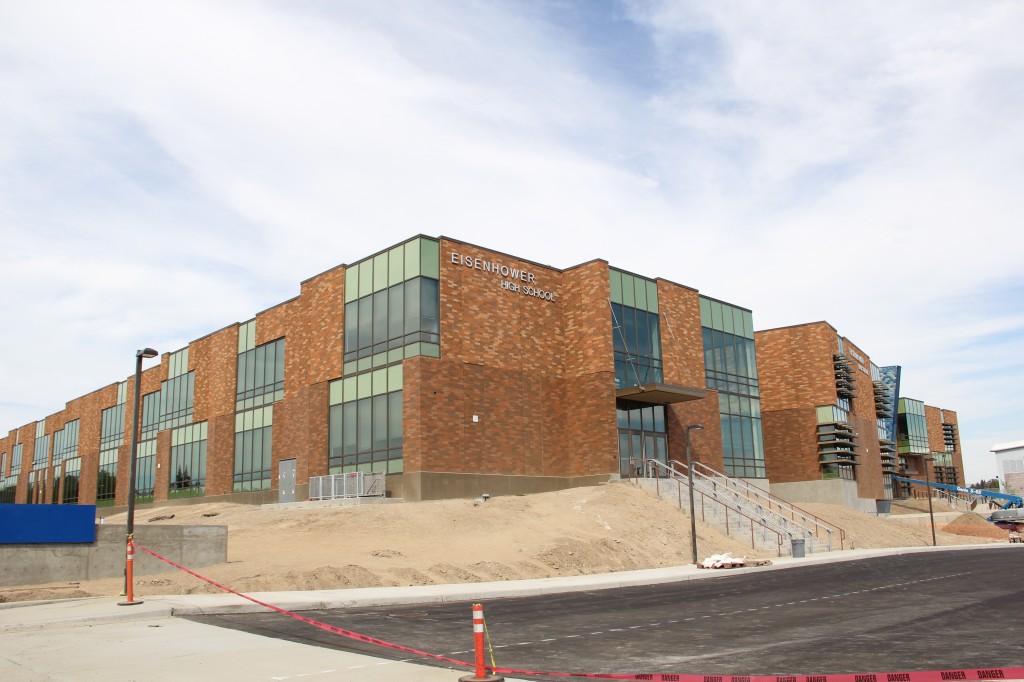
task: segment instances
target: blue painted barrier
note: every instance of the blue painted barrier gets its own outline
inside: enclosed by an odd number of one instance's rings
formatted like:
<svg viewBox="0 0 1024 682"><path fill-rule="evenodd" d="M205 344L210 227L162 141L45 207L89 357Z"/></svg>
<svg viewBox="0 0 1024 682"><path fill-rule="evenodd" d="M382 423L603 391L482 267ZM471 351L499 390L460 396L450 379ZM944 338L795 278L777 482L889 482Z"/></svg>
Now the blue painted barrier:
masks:
<svg viewBox="0 0 1024 682"><path fill-rule="evenodd" d="M0 544L57 543L91 543L95 541L96 535L95 521L96 513L96 505L12 504L0 504Z"/></svg>

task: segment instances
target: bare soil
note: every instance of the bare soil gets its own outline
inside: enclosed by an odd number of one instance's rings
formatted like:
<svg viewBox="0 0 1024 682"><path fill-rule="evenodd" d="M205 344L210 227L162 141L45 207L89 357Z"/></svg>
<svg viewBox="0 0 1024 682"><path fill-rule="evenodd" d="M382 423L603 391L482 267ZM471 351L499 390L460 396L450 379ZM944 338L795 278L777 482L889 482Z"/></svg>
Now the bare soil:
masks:
<svg viewBox="0 0 1024 682"><path fill-rule="evenodd" d="M690 534L688 517L641 489L621 483L524 496L497 497L485 502L462 500L308 509L272 509L223 503L137 509L136 524L228 525L229 533L228 562L196 569L201 574L241 592L301 590L474 582L589 574L690 564ZM931 545L930 528L918 528L833 505L807 504L804 509L845 530L844 549ZM114 596L122 592L123 578L0 588L0 602L91 596ZM941 545L1005 542L1007 535L970 511L937 535ZM179 570L169 573L135 578L136 595L214 593L219 590ZM699 558L724 552L753 559L772 559L772 554L752 550L741 538L729 537L698 523ZM105 523L125 523L124 513L106 517ZM987 525L999 533L984 533Z"/></svg>

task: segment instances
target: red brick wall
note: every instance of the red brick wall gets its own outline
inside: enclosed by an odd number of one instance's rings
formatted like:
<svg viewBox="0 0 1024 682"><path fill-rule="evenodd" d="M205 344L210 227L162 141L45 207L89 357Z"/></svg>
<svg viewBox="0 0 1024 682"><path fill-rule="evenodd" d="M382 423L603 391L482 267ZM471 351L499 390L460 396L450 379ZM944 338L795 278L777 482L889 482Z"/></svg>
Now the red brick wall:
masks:
<svg viewBox="0 0 1024 682"><path fill-rule="evenodd" d="M772 483L822 479L817 451L815 409L817 405L834 404L836 399L832 354L838 352L838 337L834 329L825 322L755 332L755 345L761 394L762 425L767 474Z"/></svg>
<svg viewBox="0 0 1024 682"><path fill-rule="evenodd" d="M960 443L957 413L953 411L925 405L925 414L929 445L929 449L933 452L946 452L945 440L942 427L944 422L954 424L954 433L955 443L952 458L953 465L957 471L957 485L966 486L963 464L963 456ZM934 482L935 478L934 462L927 465L930 466L929 475Z"/></svg>
<svg viewBox="0 0 1024 682"><path fill-rule="evenodd" d="M660 328L664 369L664 383L690 388L705 389L706 382L699 296L698 291L658 278L658 289ZM718 391L708 390L706 398L666 406L666 417L669 439L669 459L686 460L685 429L687 425L700 424L705 429L691 432L692 458L721 471L724 467L723 460Z"/></svg>
<svg viewBox="0 0 1024 682"><path fill-rule="evenodd" d="M404 372L405 471L488 473L535 476L576 476L614 473L617 469L617 437L607 262L595 260L564 272L450 240L441 240L441 297L442 357L406 360ZM548 301L501 288L502 276L451 262L452 251L462 256L517 268L534 274L537 280L526 284L555 293L556 301Z"/></svg>
<svg viewBox="0 0 1024 682"><path fill-rule="evenodd" d="M818 463L815 408L820 405L834 405L836 401L833 355L839 353L839 335L826 321L807 324L757 332L755 336L761 392L762 422L769 478L774 482L783 482L822 479ZM856 396L850 402L849 422L855 432L858 496L867 499L883 498L882 473L869 355L844 337L843 346L852 371Z"/></svg>
<svg viewBox="0 0 1024 682"><path fill-rule="evenodd" d="M784 482L814 480L821 480L821 471L818 461L817 447L815 430L817 424L815 410L804 407L766 411L762 407L762 427L766 453L765 458L768 478L773 482Z"/></svg>

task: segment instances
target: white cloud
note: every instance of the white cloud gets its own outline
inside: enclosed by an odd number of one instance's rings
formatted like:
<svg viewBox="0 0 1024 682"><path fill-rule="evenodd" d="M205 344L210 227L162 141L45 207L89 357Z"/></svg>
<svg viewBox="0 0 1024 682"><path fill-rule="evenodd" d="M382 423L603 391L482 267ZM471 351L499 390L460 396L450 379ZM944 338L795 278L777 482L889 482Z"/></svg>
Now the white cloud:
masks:
<svg viewBox="0 0 1024 682"><path fill-rule="evenodd" d="M1017 260L1024 244L1014 220L1021 212L1024 88L1023 9L1017 3L771 4L724 2L632 4L630 41L619 42L611 17L560 15L517 3L372 2L297 6L279 2L43 2L6 4L0 24L0 223L6 247L0 255L1 316L28 331L5 336L0 367L5 387L0 430L60 408L60 402L126 375L136 346L170 344L163 351L294 295L301 279L422 232L452 236L562 267L602 256L630 270L672 279L754 310L759 328L827 319L882 364L903 363L906 391L959 412L965 444L1014 439L1022 402L992 370L1006 359L976 352L991 325L1008 339L1020 338L1012 304L982 311L976 304L1021 281ZM956 367L972 367L975 379L965 379Z"/></svg>

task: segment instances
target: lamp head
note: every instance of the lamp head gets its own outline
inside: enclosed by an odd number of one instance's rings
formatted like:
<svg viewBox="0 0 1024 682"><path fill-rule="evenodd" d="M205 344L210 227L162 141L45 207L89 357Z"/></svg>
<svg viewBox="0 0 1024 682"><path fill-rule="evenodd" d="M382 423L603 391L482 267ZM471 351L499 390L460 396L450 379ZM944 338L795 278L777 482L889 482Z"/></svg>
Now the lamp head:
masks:
<svg viewBox="0 0 1024 682"><path fill-rule="evenodd" d="M157 350L150 348L143 348L145 349L137 350L136 355L137 358L152 358L158 356L159 352Z"/></svg>
<svg viewBox="0 0 1024 682"><path fill-rule="evenodd" d="M703 425L699 424L693 424L686 427L687 432L688 431L695 430L702 430L704 429Z"/></svg>

